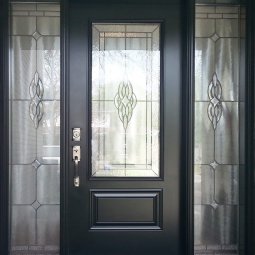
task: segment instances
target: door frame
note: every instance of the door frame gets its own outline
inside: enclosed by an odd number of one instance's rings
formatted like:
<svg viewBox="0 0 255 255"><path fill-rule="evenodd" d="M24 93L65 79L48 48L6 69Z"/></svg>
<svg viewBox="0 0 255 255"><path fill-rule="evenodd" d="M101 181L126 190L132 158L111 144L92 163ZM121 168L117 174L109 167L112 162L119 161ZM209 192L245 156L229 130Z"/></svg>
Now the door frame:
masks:
<svg viewBox="0 0 255 255"><path fill-rule="evenodd" d="M8 87L9 81L8 76L9 70L8 65L9 61L8 56L8 30L9 26L8 17L8 2L1 0L0 3L0 68L0 138L2 141L2 145L0 149L0 214L0 254L7 254L9 237L8 232L8 226L9 212L8 207L9 193L8 191L9 187L8 182L9 184L8 157L9 146L8 131Z"/></svg>
<svg viewBox="0 0 255 255"><path fill-rule="evenodd" d="M182 141L181 143L183 159L181 168L182 170L182 185L181 190L182 202L181 206L183 215L181 215L183 220L181 228L183 240L180 241L185 248L185 255L194 255L194 243L193 224L194 220L193 175L193 158L194 102L194 46L195 0L180 0L183 9L182 38L183 43L182 48L183 52L182 63L183 74L182 87L183 92L182 97L182 124ZM9 194L8 190L9 186L8 149L8 105L9 63L8 50L9 46L8 31L9 24L8 17L8 0L0 0L0 112L0 138L1 142L0 155L0 254L8 254L9 239L8 228L9 209L8 206ZM245 241L245 254L250 255L254 254L255 249L252 238L255 233L254 227L251 224L255 218L252 202L255 202L254 189L254 185L252 181L255 175L254 164L254 110L254 90L253 85L255 81L255 77L254 73L255 67L255 54L254 50L255 40L255 19L254 15L255 8L255 4L253 0L247 0L247 22L246 77L246 118L245 127L246 135L245 140L246 162L246 202L245 211L246 218ZM68 254L67 240L68 236L67 228L68 224L67 218L68 210L67 198L68 192L68 185L64 185L68 180L68 155L69 142L68 138L70 130L68 124L68 106L69 100L67 91L69 87L68 66L68 2L72 0L60 0L61 6L61 118L61 145L67 140L67 146L61 146L61 177L60 194L61 192L60 209L60 243L61 255ZM138 0L107 0L110 2L123 2L127 3L132 2L138 2ZM161 0L157 2L169 2L169 0ZM99 4L101 0L94 1ZM145 0L139 2L151 2ZM175 2L179 0L171 0Z"/></svg>

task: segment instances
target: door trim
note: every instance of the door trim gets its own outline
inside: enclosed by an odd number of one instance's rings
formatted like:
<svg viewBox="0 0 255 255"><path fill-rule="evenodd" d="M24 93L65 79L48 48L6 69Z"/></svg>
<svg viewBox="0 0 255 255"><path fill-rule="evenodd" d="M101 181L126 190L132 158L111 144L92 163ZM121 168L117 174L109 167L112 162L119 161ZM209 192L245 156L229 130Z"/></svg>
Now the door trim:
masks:
<svg viewBox="0 0 255 255"><path fill-rule="evenodd" d="M182 145L182 150L181 154L184 158L181 169L183 170L183 183L182 190L183 196L182 211L184 215L181 216L184 220L181 227L185 240L183 240L186 248L185 253L187 255L194 255L194 166L194 101L194 91L195 86L194 69L195 60L194 56L195 52L195 0L184 0L182 8L184 10L183 33L183 57L182 61L183 65L182 98L183 101L182 106Z"/></svg>
<svg viewBox="0 0 255 255"><path fill-rule="evenodd" d="M254 221L255 219L254 212L255 214L255 189L254 185L255 171L254 165L255 161L254 156L255 143L254 145L255 134L254 125L255 117L254 113L255 101L255 94L254 96L255 91L254 87L255 81L255 47L254 49L255 41L255 18L254 16L255 4L253 0L247 0L246 32L246 43L245 66L246 64L245 73L246 75L245 80L246 84L245 89L245 163L246 167L245 176L245 211L244 215L245 219L244 254L252 255L255 251L254 239L255 231Z"/></svg>
<svg viewBox="0 0 255 255"><path fill-rule="evenodd" d="M60 35L60 66L61 64L60 73L60 82L61 86L60 93L61 97L60 110L60 118L61 122L60 129L60 170L61 168L60 175L60 254L63 255L69 254L67 242L68 238L68 193L69 193L68 189L69 169L69 136L69 109L69 69L68 70L69 63L69 56L68 52L69 44L69 29L68 25L69 23L68 12L69 4L69 0L60 0L60 22L61 26Z"/></svg>
<svg viewBox="0 0 255 255"><path fill-rule="evenodd" d="M0 1L0 57L1 55L0 62L0 137L1 141L0 156L0 227L0 254L8 254L8 243L9 239L8 230L9 213L8 204L9 196L8 187L9 179L8 154L9 148L8 115L8 101L9 67L9 58L8 53L9 47L8 30L9 26L8 15L8 1Z"/></svg>

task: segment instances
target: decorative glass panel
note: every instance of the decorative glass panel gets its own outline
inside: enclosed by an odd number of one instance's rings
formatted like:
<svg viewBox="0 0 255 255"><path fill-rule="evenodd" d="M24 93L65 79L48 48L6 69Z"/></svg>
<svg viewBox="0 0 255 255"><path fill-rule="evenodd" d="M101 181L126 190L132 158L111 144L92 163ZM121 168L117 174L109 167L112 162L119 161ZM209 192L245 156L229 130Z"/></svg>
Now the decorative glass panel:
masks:
<svg viewBox="0 0 255 255"><path fill-rule="evenodd" d="M241 190L243 186L243 173L245 169L243 159L244 149L242 149L244 141L244 107L244 96L245 83L244 78L245 46L244 30L245 10L239 6L227 4L229 5L196 5L195 68L195 103L194 162L194 227L195 255L202 254L214 255L219 254L243 254L244 241L243 236L243 211L244 205ZM208 3L218 3L224 1L198 1ZM228 0L228 3L237 2Z"/></svg>
<svg viewBox="0 0 255 255"><path fill-rule="evenodd" d="M16 255L21 254L48 254L59 254L60 208L60 171L59 167L60 159L60 32L60 4L32 3L12 3L11 7L10 18L12 25L10 31L10 117L10 226L10 254Z"/></svg>
<svg viewBox="0 0 255 255"><path fill-rule="evenodd" d="M92 93L91 97L92 113L92 139L91 143L92 151L92 176L97 177L109 176L112 177L155 177L159 176L159 164L160 146L159 142L160 132L160 24L154 23L92 23Z"/></svg>

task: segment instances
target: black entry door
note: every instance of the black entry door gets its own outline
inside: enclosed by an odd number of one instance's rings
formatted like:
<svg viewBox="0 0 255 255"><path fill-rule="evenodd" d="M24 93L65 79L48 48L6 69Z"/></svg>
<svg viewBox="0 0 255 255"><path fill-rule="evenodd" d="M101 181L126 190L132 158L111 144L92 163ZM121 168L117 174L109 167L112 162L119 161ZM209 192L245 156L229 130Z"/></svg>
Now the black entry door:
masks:
<svg viewBox="0 0 255 255"><path fill-rule="evenodd" d="M95 4L70 1L69 12L69 56L70 62L69 71L69 153L68 238L69 254L108 255L173 255L182 254L181 242L181 197L180 193L181 173L180 163L182 159L180 154L181 106L181 49L180 8L179 4L149 3L125 4L115 3Z"/></svg>

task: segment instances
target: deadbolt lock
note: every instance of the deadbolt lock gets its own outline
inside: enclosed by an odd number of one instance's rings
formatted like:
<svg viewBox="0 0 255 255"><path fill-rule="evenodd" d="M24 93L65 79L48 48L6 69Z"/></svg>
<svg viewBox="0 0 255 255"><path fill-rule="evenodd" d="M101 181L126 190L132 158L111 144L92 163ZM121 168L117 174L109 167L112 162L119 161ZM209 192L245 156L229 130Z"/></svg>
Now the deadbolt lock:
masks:
<svg viewBox="0 0 255 255"><path fill-rule="evenodd" d="M80 128L73 128L72 131L73 137L73 141L80 141Z"/></svg>

